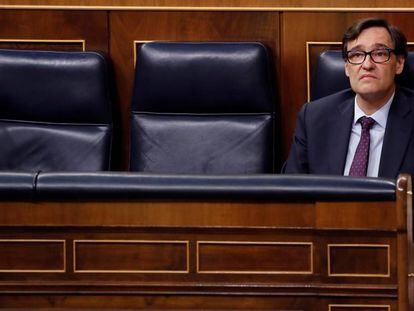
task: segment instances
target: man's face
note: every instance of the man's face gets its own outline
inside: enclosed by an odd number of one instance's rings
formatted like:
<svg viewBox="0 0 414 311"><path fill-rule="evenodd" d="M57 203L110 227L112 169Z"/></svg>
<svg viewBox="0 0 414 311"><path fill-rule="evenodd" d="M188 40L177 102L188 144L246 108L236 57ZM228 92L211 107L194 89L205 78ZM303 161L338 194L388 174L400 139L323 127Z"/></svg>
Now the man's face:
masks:
<svg viewBox="0 0 414 311"><path fill-rule="evenodd" d="M394 76L402 72L404 65L404 58L391 53L390 59L383 63L374 63L368 54L362 64L355 65L348 62L345 63L345 71L350 80L351 88L359 95L367 101L373 100L373 101L389 97L393 92L395 87ZM347 50L369 52L376 49L387 48L394 49L391 37L387 30L382 27L372 27L362 31L358 38L352 41L348 42Z"/></svg>

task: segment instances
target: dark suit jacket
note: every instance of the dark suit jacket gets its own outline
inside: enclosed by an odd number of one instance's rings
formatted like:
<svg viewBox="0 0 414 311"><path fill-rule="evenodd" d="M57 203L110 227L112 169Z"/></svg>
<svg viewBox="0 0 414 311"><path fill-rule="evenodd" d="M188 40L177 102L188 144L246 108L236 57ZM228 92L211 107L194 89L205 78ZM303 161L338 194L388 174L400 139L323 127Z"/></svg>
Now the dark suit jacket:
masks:
<svg viewBox="0 0 414 311"><path fill-rule="evenodd" d="M289 156L282 170L283 173L306 174L328 174L343 175L354 114L354 99L355 95L352 90L348 89L304 105L299 113L295 131L294 139ZM379 169L379 177L396 178L399 173L407 173L414 174L414 92L404 88L397 88L388 116Z"/></svg>

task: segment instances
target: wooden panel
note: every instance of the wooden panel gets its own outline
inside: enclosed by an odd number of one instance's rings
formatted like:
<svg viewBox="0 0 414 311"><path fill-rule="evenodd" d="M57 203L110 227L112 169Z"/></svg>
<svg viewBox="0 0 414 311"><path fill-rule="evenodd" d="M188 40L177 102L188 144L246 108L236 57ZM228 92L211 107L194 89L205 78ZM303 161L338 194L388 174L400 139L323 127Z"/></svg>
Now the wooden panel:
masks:
<svg viewBox="0 0 414 311"><path fill-rule="evenodd" d="M108 273L172 273L188 273L188 243L184 241L118 241L78 240L74 242L74 272L81 272Z"/></svg>
<svg viewBox="0 0 414 311"><path fill-rule="evenodd" d="M328 275L332 277L335 276L371 277L390 277L390 245L373 245L355 244L351 245L341 244L333 244L328 246Z"/></svg>
<svg viewBox="0 0 414 311"><path fill-rule="evenodd" d="M86 50L96 50L108 52L108 36L107 13L103 12L67 11L26 11L2 10L0 13L0 39L27 40L84 40L86 44ZM68 44L53 44L50 49L56 49L69 50ZM26 44L22 43L15 47L24 48L34 48L33 44ZM73 49L79 49L78 45L74 45ZM37 45L42 48L41 44ZM8 46L13 48L13 45Z"/></svg>
<svg viewBox="0 0 414 311"><path fill-rule="evenodd" d="M129 150L129 115L134 76L134 41L217 41L258 41L264 43L269 49L272 58L277 62L279 53L279 14L271 12L154 12L110 12L111 31L110 38L111 57L114 63L122 113L122 118L124 166L127 166Z"/></svg>
<svg viewBox="0 0 414 311"><path fill-rule="evenodd" d="M71 310L78 310L82 308L91 308L117 310L121 309L136 310L194 310L198 309L207 311L210 310L266 310L279 311L320 310L312 308L314 303L314 299L309 297L280 297L269 295L263 295L253 296L248 294L244 295L233 296L224 294L220 295L212 293L184 294L155 294L147 293L146 295L139 293L132 295L118 294L114 292L105 296L93 294L83 295L67 295L56 293L53 295L40 295L26 294L0 295L0 305L18 308L29 308L33 306L47 308L56 308L56 306L63 308L71 308Z"/></svg>
<svg viewBox="0 0 414 311"><path fill-rule="evenodd" d="M0 240L0 272L4 273L7 272L11 273L24 272L65 272L65 242L56 240L21 240L11 239L9 240Z"/></svg>
<svg viewBox="0 0 414 311"><path fill-rule="evenodd" d="M353 228L390 229L396 227L396 216L395 211L393 208L393 202L318 202L316 205L317 220L316 224L317 228ZM369 218L365 216L369 214Z"/></svg>
<svg viewBox="0 0 414 311"><path fill-rule="evenodd" d="M14 237L21 239L32 237L39 239L51 238L75 241L76 248L68 247L68 268L65 274L10 274L0 280L0 306L28 306L30 301L38 307L54 303L55 307L73 306L82 307L111 307L103 302L114 299L118 302L117 308L126 308L134 302L139 306L145 302L131 299L144 294L153 304L143 306L161 309L166 308L179 309L180 305L192 309L203 308L218 309L226 307L232 309L244 308L238 298L244 297L247 309L259 309L264 306L271 310L328 310L327 304L310 308L304 301L317 301L323 297L341 297L358 298L360 303L374 302L378 304L385 299L396 299L397 291L396 267L392 267L393 277L385 278L327 277L327 244L342 243L349 241L353 243L392 244L396 233L391 231L379 233L375 230L324 230L302 229L295 226L288 228L254 228L213 226L202 228L187 226L167 226L146 224L146 226L103 226L97 223L62 227L55 224L51 227L1 226L0 235L3 239ZM29 298L31 292L38 292L37 298L9 300L3 294L7 291L15 291L15 297L25 294ZM189 240L188 273L179 273L184 266L184 249L180 243ZM64 206L59 206L66 218L73 213L73 217L85 216ZM197 241L201 243L201 266L197 269ZM250 218L255 218L262 205L257 205L250 213ZM225 210L227 219L237 215L237 210L232 214ZM125 212L113 206L113 215ZM182 218L187 212L176 212L175 218ZM94 293L102 295L100 302L93 299ZM394 244L391 249L395 261L397 249ZM32 217L37 213L36 204L32 204ZM216 292L224 299L220 302L214 298ZM76 267L72 270L72 258L76 258ZM309 274L312 265L311 260L314 264L314 272ZM287 297L286 304L281 301L281 297ZM273 209L280 209L280 205L272 205ZM221 211L220 207L215 204L215 211ZM90 205L84 204L83 209L88 210ZM91 220L95 217L90 215L84 219ZM249 304L254 297L256 305ZM269 297L273 297L272 303L267 303ZM168 294L170 299L161 299ZM310 259L312 252L313 247L314 258ZM163 209L168 210L169 206L165 205ZM122 293L124 298L116 296ZM203 299L197 293L203 293ZM41 300L47 296L49 300ZM134 209L132 203L129 208Z"/></svg>
<svg viewBox="0 0 414 311"><path fill-rule="evenodd" d="M202 227L281 227L312 228L314 224L314 215L313 204L288 203L250 202L241 203L233 202L146 202L83 202L74 202L38 203L34 205L29 203L3 202L0 206L0 225L46 225L52 223L56 225L78 225L107 226L123 225L146 226L179 226Z"/></svg>
<svg viewBox="0 0 414 311"><path fill-rule="evenodd" d="M288 242L281 243L249 242L224 242L200 241L198 244L198 249L197 253L198 257L198 273L242 273L253 274L257 273L270 274L312 274L313 270L313 250L312 243Z"/></svg>
<svg viewBox="0 0 414 311"><path fill-rule="evenodd" d="M0 49L11 49L34 50L62 51L84 51L86 47L85 40L59 40L61 39L53 40L41 40L19 39L0 39Z"/></svg>

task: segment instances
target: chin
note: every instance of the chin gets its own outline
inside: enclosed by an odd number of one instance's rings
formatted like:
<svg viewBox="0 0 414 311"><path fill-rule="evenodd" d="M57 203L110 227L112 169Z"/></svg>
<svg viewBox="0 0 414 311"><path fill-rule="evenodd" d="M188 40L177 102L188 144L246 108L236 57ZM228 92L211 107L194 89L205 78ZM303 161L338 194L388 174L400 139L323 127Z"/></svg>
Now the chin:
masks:
<svg viewBox="0 0 414 311"><path fill-rule="evenodd" d="M363 86L365 87L361 87L354 89L354 91L362 96L375 96L373 95L384 93L379 88L371 86Z"/></svg>

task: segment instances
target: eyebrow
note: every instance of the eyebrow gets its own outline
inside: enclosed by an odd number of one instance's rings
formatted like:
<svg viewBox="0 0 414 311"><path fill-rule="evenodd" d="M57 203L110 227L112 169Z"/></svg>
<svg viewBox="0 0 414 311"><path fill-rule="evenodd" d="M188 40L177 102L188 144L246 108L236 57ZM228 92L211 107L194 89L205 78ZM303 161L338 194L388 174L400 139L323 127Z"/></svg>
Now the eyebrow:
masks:
<svg viewBox="0 0 414 311"><path fill-rule="evenodd" d="M391 48L385 44L380 43L376 43L375 45L374 43L374 49L383 48ZM349 50L350 51L362 50L362 45L358 45Z"/></svg>

